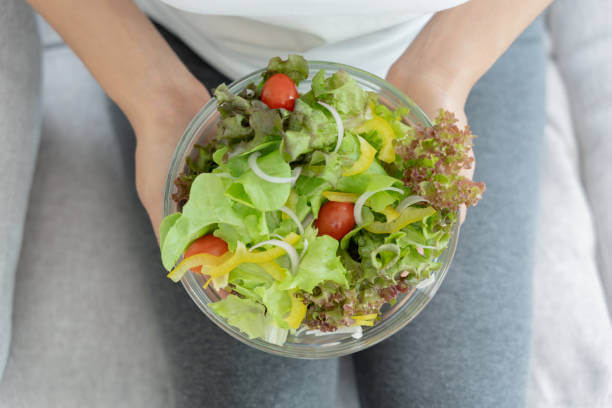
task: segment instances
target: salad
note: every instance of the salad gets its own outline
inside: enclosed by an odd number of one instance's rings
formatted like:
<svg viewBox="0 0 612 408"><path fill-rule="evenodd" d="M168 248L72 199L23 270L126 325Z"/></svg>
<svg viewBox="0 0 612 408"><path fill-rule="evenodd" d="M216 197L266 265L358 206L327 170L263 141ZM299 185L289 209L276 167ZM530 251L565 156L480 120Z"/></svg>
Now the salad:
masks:
<svg viewBox="0 0 612 408"><path fill-rule="evenodd" d="M409 112L403 107L393 110L380 102L376 94L365 91L342 69L328 76L323 69L314 75L309 92L298 93L297 84L309 77L308 63L300 56L292 55L286 60L272 58L259 83L252 83L235 95L223 84L214 90L220 117L215 137L207 145L196 145L197 154L188 159L185 172L175 182L177 188L173 197L180 211L166 217L159 226L162 262L169 271L168 277L177 283L187 271L203 274L222 299L209 304L212 310L246 335L282 345L290 331L309 329L320 333L344 331L359 335L362 326L375 326L383 305L394 302L398 295L429 284L440 265L436 260L447 246L461 205L475 205L486 188L458 174L472 165L470 154L473 136L467 128L458 128L453 114L441 110L432 127L409 126L401 119Z"/></svg>

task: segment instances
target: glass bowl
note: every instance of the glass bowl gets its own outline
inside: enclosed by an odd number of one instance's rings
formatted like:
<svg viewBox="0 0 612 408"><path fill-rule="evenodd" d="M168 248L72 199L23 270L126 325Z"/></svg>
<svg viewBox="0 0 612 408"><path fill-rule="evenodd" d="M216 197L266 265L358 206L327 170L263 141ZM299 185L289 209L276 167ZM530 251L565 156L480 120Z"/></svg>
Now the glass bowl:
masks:
<svg viewBox="0 0 612 408"><path fill-rule="evenodd" d="M189 295L206 316L227 333L236 339L259 350L286 357L315 359L337 357L360 351L377 343L392 335L411 321L421 312L438 290L449 268L456 248L459 232L458 222L453 227L448 247L438 259L442 266L433 276L433 281L426 287L417 287L407 293L399 295L396 303L392 306L388 304L381 309L381 318L373 327L364 327L361 338L354 338L351 333L343 333L320 335L310 334L305 330L298 330L295 335L289 335L285 343L281 346L273 344L261 339L249 339L247 335L227 323L224 319L217 316L207 304L221 299L211 287L204 289L205 280L202 275L190 272L183 277L181 282ZM187 157L194 154L193 147L195 143L204 144L212 138L219 116L216 107L216 99L212 98L193 119L187 127L175 150L167 176L164 193L164 216L177 212L177 206L171 197L175 190L174 180L185 171ZM394 109L399 106L407 106L411 112L403 119L406 123L414 125L419 123L430 126L431 122L419 107L395 87L383 79L359 69L341 64L319 61L308 61L310 75L308 79L301 82L298 88L301 93L309 90L312 76L321 69L326 69L326 75L330 75L339 70L343 70L352 76L363 89L377 93L381 102ZM234 93L238 93L250 83L259 81L263 69L254 72L230 84L229 89Z"/></svg>

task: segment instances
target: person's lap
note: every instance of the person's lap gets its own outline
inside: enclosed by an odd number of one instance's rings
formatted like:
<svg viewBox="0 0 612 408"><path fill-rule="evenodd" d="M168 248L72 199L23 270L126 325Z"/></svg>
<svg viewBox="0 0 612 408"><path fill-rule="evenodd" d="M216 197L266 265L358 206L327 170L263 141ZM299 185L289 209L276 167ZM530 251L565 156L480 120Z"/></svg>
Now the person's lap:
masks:
<svg viewBox="0 0 612 408"><path fill-rule="evenodd" d="M40 133L40 45L34 20L31 9L23 2L18 0L8 0L2 4L0 15L0 183L3 194L0 203L0 291L0 379L4 369L10 341L14 281L23 231L24 222Z"/></svg>

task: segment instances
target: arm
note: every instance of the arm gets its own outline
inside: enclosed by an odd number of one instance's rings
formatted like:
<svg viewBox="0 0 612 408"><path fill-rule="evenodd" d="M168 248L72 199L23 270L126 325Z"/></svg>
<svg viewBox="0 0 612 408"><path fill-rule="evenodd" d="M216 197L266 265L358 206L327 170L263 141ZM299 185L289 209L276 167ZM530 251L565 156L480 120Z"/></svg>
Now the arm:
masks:
<svg viewBox="0 0 612 408"><path fill-rule="evenodd" d="M193 116L210 98L206 89L185 67L150 22L130 0L28 0L32 7L44 17L64 39L84 63L109 96L126 115L135 131L137 140L136 163L136 184L140 198L148 212L156 232L162 217L162 197L167 169L176 144L184 129Z"/></svg>
<svg viewBox="0 0 612 408"><path fill-rule="evenodd" d="M462 5L436 13L412 43L390 69L387 79L396 85L419 104L431 118L440 107L456 113L461 121L465 122L463 111L464 104L471 89L478 80L494 63L529 24L550 4L552 0L472 0Z"/></svg>
<svg viewBox="0 0 612 408"><path fill-rule="evenodd" d="M460 125L467 124L464 108L467 97L474 84L478 81L528 25L550 4L553 0L472 0L462 5L436 13L408 48L392 66L387 76L387 80L395 85L418 104L430 118L435 117L438 109L443 108L454 113L458 119ZM475 165L463 171L463 175L471 179L474 173ZM461 208L461 223L465 218L465 208Z"/></svg>

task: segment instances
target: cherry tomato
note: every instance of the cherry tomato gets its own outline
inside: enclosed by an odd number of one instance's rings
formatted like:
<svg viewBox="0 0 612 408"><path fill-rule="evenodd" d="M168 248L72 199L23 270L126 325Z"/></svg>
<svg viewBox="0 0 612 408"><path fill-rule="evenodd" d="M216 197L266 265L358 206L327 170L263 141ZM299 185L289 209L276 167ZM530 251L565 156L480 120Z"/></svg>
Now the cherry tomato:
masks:
<svg viewBox="0 0 612 408"><path fill-rule="evenodd" d="M221 256L228 251L228 247L226 242L219 238L211 234L208 234L196 240L189 246L184 255L185 258L198 254L202 253L206 253L217 256ZM193 272L200 273L201 271L201 267L192 268Z"/></svg>
<svg viewBox="0 0 612 408"><path fill-rule="evenodd" d="M327 201L320 209L315 225L318 229L318 235L328 235L338 240L345 236L348 232L352 230L355 224L354 213L354 204L350 202L345 202Z"/></svg>
<svg viewBox="0 0 612 408"><path fill-rule="evenodd" d="M271 76L264 84L261 94L261 100L272 109L283 108L290 111L294 110L295 101L299 96L295 83L286 74L278 73Z"/></svg>

